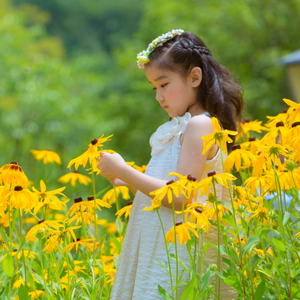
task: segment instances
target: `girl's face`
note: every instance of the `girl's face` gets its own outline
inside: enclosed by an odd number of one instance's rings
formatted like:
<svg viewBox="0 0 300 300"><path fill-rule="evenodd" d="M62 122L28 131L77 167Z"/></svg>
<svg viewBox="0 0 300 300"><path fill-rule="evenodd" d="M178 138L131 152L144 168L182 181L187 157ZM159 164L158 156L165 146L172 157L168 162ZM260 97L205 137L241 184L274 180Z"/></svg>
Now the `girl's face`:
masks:
<svg viewBox="0 0 300 300"><path fill-rule="evenodd" d="M166 111L171 118L181 116L183 116L188 110L192 116L201 113L203 111L197 101L197 95L202 76L201 69L196 67L192 69L191 73L185 79L177 73L159 68L154 65L149 64L145 66L145 74L147 78L156 92L156 99L164 110Z"/></svg>

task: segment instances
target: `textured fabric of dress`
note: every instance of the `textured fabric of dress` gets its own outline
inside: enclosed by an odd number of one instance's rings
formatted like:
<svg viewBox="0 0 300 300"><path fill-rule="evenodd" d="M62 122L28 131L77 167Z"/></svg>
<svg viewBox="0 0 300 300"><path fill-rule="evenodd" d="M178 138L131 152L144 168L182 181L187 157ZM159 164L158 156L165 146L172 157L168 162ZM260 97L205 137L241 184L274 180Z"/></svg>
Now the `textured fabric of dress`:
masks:
<svg viewBox="0 0 300 300"><path fill-rule="evenodd" d="M151 198L138 191L136 194L133 204L125 238L122 247L114 280L113 287L110 299L113 300L147 300L162 299L158 291L158 284L171 294L170 276L159 263L165 265L167 258L162 228L157 213L143 210L143 208L151 206ZM185 132L187 124L191 117L190 113L186 113L183 117L177 117L166 123L160 126L150 139L150 144L152 148L151 159L146 170L146 174L159 179L170 181L169 172L176 172L181 148L180 139L181 134ZM206 178L208 172L215 171L222 174L222 166L220 152L219 150L214 158L206 161L202 179ZM162 206L159 211L165 230L166 234L173 225L173 216L172 209ZM204 257L204 272L212 263L217 264L217 252L211 246ZM221 293L221 300L233 300L237 298L235 293L226 286L222 284ZM180 259L189 267L189 259L185 244L181 248L178 243L178 254ZM213 227L204 237L204 243L211 242L217 245L217 232ZM217 186L217 196L224 201L229 202L228 195L224 193L222 186ZM201 203L205 203L207 197L203 196L193 200ZM185 287L182 283L179 287L179 299ZM181 281L188 282L188 275L186 271ZM171 260L171 269L175 272L175 262ZM176 215L177 221L182 221L182 215ZM174 245L169 252L175 253ZM181 274L182 267L178 273Z"/></svg>

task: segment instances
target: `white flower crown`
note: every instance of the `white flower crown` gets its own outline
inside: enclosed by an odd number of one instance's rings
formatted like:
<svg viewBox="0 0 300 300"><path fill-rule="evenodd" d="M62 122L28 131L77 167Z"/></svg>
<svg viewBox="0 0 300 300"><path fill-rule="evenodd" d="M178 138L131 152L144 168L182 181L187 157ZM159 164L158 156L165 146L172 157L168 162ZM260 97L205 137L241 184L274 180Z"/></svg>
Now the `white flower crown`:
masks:
<svg viewBox="0 0 300 300"><path fill-rule="evenodd" d="M156 47L160 46L167 41L173 38L177 35L180 35L185 31L181 29L176 29L178 30L173 30L167 33L160 36L155 39L148 45L147 49L137 54L137 65L139 69L142 69L146 66L144 65L150 62L149 57L149 56Z"/></svg>

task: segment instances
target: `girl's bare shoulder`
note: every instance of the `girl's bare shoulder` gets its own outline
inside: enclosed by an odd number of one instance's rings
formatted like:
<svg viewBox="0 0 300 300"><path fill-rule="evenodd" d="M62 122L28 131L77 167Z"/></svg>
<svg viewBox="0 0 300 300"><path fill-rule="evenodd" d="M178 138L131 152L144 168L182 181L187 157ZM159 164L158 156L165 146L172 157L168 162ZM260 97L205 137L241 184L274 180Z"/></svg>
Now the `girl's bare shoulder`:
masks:
<svg viewBox="0 0 300 300"><path fill-rule="evenodd" d="M187 125L186 132L186 134L195 134L199 135L199 133L202 135L206 135L210 134L214 131L213 128L212 121L210 117L206 115L196 115L198 116L193 116L189 121Z"/></svg>

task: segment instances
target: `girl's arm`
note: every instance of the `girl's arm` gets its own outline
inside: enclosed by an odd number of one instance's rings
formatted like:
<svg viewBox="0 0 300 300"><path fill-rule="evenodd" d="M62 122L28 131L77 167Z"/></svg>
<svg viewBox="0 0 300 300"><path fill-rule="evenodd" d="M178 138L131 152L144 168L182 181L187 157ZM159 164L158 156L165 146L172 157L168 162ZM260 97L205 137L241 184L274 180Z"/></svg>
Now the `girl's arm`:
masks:
<svg viewBox="0 0 300 300"><path fill-rule="evenodd" d="M203 143L202 136L207 135L213 132L213 126L210 118L206 116L194 116L189 122L186 130L183 136L182 146L178 163L177 173L185 176L190 174L194 176L197 180L201 180L206 160L215 154L217 150L217 146L213 145L209 151L204 155L202 155L203 147ZM157 179L142 173L127 165L123 158L118 153L111 154L102 152L100 157L98 158L99 162L98 166L101 171L100 174L107 178L118 178L133 187L152 198L151 192L166 185L166 180ZM175 210L180 210L185 197L181 194L178 198L174 197ZM172 207L172 204L168 203L167 197L161 201L163 206Z"/></svg>

